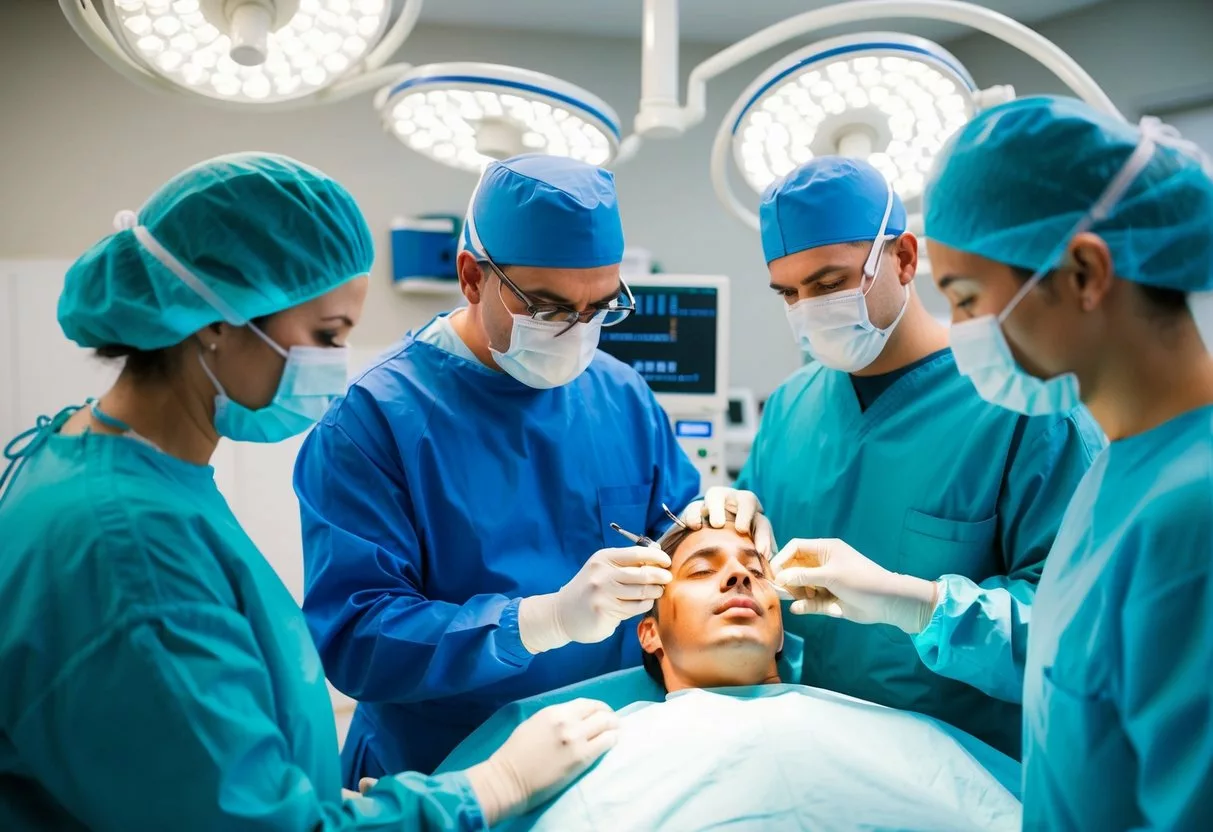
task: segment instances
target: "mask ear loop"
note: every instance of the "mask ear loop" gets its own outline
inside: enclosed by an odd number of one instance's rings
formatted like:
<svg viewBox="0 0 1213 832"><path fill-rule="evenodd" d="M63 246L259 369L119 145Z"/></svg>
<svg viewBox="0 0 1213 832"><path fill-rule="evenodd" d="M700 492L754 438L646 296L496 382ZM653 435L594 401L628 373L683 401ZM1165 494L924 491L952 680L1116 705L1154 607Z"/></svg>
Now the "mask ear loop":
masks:
<svg viewBox="0 0 1213 832"><path fill-rule="evenodd" d="M1155 138L1160 135L1161 123L1148 117L1141 121L1142 136L1137 146L1103 191L1093 207L1077 221L1046 260L1044 265L1029 278L997 317L999 325L1003 323L1027 294L1038 285L1061 258L1072 240L1106 218L1123 197L1126 191L1145 168L1152 157L1157 146Z"/></svg>
<svg viewBox="0 0 1213 832"><path fill-rule="evenodd" d="M862 291L865 297L871 289L875 282L875 275L879 257L883 250L883 246L887 239L887 225L891 215L894 193L891 183L886 181L887 197L884 211L878 231L863 267L863 279L868 282L868 287Z"/></svg>

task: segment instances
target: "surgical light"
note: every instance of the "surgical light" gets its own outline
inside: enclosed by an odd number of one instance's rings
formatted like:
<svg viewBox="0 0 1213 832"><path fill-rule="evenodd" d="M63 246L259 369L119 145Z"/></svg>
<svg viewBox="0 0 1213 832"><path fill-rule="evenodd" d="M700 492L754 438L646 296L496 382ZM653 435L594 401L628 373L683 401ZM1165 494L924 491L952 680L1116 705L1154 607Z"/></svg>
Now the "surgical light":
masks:
<svg viewBox="0 0 1213 832"><path fill-rule="evenodd" d="M60 0L61 8L81 37L109 64L137 82L239 106L275 105L328 95L329 99L380 86L400 71L398 66L384 75L375 73L411 31L420 8L417 0L271 0Z"/></svg>
<svg viewBox="0 0 1213 832"><path fill-rule="evenodd" d="M731 129L734 159L746 182L757 192L815 156L839 154L867 158L892 184L906 202L918 196L935 155L948 137L972 116L977 87L967 72L945 49L927 40L894 33L880 33L836 38L819 42L780 61L765 72L740 97L726 124Z"/></svg>
<svg viewBox="0 0 1213 832"><path fill-rule="evenodd" d="M376 104L387 128L407 146L440 163L470 171L479 171L490 161L530 152L572 157L598 166L608 163L618 152L621 132L618 118L609 106L581 88L537 72L484 63L452 63L417 66L377 97Z"/></svg>
<svg viewBox="0 0 1213 832"><path fill-rule="evenodd" d="M124 49L147 69L206 96L232 101L273 102L309 95L339 77L364 58L385 29L389 13L385 0L104 0L107 14Z"/></svg>

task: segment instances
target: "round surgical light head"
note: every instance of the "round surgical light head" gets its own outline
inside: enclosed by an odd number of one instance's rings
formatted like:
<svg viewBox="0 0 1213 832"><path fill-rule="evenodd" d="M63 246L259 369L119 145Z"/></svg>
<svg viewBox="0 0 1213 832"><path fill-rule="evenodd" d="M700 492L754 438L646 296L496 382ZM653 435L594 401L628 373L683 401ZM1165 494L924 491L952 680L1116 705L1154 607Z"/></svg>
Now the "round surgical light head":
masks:
<svg viewBox="0 0 1213 832"><path fill-rule="evenodd" d="M617 115L602 100L578 87L541 73L512 67L480 63L446 63L414 67L393 86L381 92L377 102L386 127L406 145L432 159L452 167L478 172L489 162L526 153L541 153L569 157L600 166L609 163L618 153L621 131Z"/></svg>
<svg viewBox="0 0 1213 832"><path fill-rule="evenodd" d="M976 84L956 58L936 44L922 38L892 33L867 33L823 40L784 59L761 75L735 103L731 126L734 158L748 184L757 192L817 155L845 155L865 158L889 180L905 202L920 196L932 161L948 137L970 119L975 109Z"/></svg>
<svg viewBox="0 0 1213 832"><path fill-rule="evenodd" d="M334 83L364 59L384 33L391 13L392 0L103 0L111 31L128 55L147 70L199 94L224 101L240 103L269 103L304 97Z"/></svg>

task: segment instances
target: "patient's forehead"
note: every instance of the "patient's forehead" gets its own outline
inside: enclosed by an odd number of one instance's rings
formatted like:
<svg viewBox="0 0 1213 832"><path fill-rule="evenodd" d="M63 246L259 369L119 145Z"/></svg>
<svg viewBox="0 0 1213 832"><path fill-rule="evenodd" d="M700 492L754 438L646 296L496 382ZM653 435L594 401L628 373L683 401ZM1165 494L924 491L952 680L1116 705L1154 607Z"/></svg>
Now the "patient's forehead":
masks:
<svg viewBox="0 0 1213 832"><path fill-rule="evenodd" d="M731 556L736 556L743 552L753 553L755 549L754 544L749 536L738 533L733 526L727 523L725 528L718 529L707 526L686 536L679 544L671 556L671 568L676 569L690 557L704 550L715 549Z"/></svg>

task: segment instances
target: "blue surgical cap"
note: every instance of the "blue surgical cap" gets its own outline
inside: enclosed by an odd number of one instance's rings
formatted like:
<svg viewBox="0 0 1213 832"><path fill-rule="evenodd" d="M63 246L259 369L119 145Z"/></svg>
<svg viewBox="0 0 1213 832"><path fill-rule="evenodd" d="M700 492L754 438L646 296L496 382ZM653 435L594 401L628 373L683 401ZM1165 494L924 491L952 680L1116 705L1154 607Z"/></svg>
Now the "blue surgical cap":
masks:
<svg viewBox="0 0 1213 832"><path fill-rule="evenodd" d="M1141 141L1143 130L1077 100L1060 97L1033 97L1016 100L984 111L953 137L939 156L925 189L925 235L949 247L1030 271L1056 267L1073 228L1090 211ZM1189 292L1213 289L1213 184L1195 149L1179 150L1160 138L1151 157L1104 219L1090 228L1108 244L1117 277L1143 284Z"/></svg>
<svg viewBox="0 0 1213 832"><path fill-rule="evenodd" d="M762 197L759 211L762 246L767 263L785 256L813 248L843 243L874 240L878 234L888 201L889 185L881 173L868 162L850 157L823 156L805 163L767 188ZM905 232L907 222L905 208L895 192L885 232L895 237Z"/></svg>
<svg viewBox="0 0 1213 832"><path fill-rule="evenodd" d="M488 165L469 208L471 229L465 223L463 247L479 257L488 256L496 264L550 268L593 268L622 263L624 239L613 174L578 160L541 154L526 154Z"/></svg>
<svg viewBox="0 0 1213 832"><path fill-rule="evenodd" d="M279 312L318 297L349 280L368 273L374 260L371 233L353 197L339 184L318 171L282 155L243 153L218 157L185 170L159 189L133 218L167 253L245 321ZM146 351L178 344L196 331L226 318L141 243L134 228L126 228L97 243L68 270L57 312L66 337L84 347L124 345Z"/></svg>

